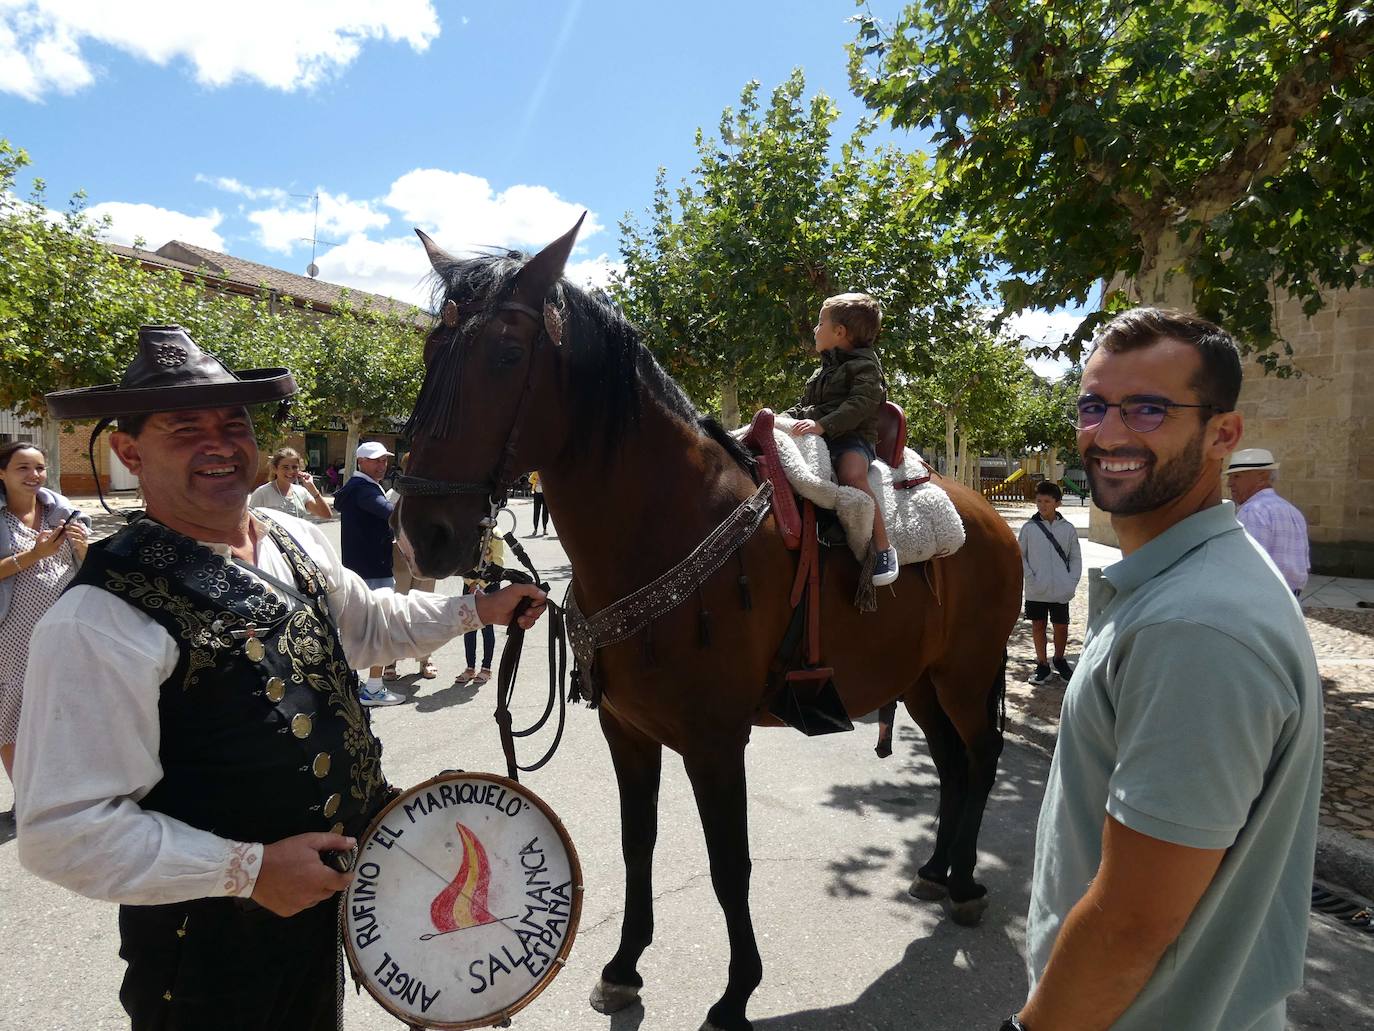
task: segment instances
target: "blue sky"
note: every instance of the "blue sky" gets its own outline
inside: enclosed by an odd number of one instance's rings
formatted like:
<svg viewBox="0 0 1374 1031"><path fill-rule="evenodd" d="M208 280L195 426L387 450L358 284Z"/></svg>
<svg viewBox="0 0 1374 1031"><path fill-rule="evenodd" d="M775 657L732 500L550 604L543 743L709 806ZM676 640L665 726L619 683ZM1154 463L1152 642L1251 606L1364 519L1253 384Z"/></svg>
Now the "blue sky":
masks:
<svg viewBox="0 0 1374 1031"><path fill-rule="evenodd" d="M452 250L475 243L536 247L564 230L584 207L592 214L574 258L574 274L598 280L618 257L618 221L647 208L660 164L674 183L691 171L695 129L711 131L751 78L770 89L802 66L810 88L838 99L846 133L863 110L848 88L845 45L853 36L849 0L700 0L688 5L605 0L480 4L457 0L241 0L228 6L173 0L62 3L52 0L0 0L0 134L27 150L54 206L84 188L94 209L114 219L112 238L127 243L141 235L152 249L175 237L298 272L310 261L311 194L320 193L321 278L414 300L427 265L411 228L419 224ZM900 3L873 2L878 17L895 16ZM920 137L888 133L903 146L920 148Z"/></svg>

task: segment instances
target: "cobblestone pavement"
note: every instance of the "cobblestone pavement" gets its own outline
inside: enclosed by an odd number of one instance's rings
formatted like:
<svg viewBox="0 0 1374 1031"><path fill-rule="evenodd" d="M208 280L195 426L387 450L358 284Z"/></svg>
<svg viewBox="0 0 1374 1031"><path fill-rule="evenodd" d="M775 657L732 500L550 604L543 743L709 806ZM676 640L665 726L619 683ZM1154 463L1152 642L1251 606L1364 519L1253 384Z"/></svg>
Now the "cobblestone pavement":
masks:
<svg viewBox="0 0 1374 1031"><path fill-rule="evenodd" d="M1325 738L1324 779L1320 824L1338 829L1374 845L1374 764L1368 759L1374 736L1374 611L1307 608L1304 612L1318 662L1325 695ZM1056 728L1065 685L1057 677L1040 687L1026 683L1036 664L1029 622L1020 620L1009 643L1007 703L1010 717L1023 715ZM1087 613L1087 579L1086 570L1070 609L1068 653L1071 664L1076 663L1085 634ZM1015 531L1029 514L1018 509L1002 510Z"/></svg>

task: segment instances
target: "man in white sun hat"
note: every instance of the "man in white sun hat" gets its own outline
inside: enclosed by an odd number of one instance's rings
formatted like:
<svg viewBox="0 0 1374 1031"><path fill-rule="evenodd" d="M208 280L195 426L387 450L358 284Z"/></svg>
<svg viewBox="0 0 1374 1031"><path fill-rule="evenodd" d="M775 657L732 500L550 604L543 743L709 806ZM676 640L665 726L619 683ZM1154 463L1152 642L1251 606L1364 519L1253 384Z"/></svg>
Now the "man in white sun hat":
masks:
<svg viewBox="0 0 1374 1031"><path fill-rule="evenodd" d="M1300 596L1308 578L1309 564L1308 528L1302 513L1277 493L1273 484L1279 468L1271 452L1263 447L1236 450L1232 455L1226 473L1230 494L1237 507L1237 519L1270 557L1295 595Z"/></svg>
<svg viewBox="0 0 1374 1031"><path fill-rule="evenodd" d="M361 577L370 590L391 589L395 586L392 551L393 536L389 521L394 507L381 484L393 455L380 441L366 441L357 448L355 473L334 496L334 506L341 519L341 553L343 565ZM387 706L404 703L405 697L386 688L383 683L383 665L375 665L369 669L369 675L359 698L365 706Z"/></svg>

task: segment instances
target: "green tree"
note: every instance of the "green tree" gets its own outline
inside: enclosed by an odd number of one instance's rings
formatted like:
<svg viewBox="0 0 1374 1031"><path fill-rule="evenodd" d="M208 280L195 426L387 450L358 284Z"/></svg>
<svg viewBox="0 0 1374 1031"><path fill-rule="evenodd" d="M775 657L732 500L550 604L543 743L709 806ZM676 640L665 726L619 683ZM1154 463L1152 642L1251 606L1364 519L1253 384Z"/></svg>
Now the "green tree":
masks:
<svg viewBox="0 0 1374 1031"><path fill-rule="evenodd" d="M310 369L311 387L298 414L308 422L337 415L343 419L347 430L345 477L352 475L359 438L367 428L389 429L391 421L405 418L411 409L423 377L423 332L412 319L353 305L346 296L335 308L335 317L318 320L304 357Z"/></svg>
<svg viewBox="0 0 1374 1031"><path fill-rule="evenodd" d="M725 110L715 139L696 132L697 163L688 179L671 193L661 168L647 226L626 217L621 226L625 272L612 287L618 302L644 331L646 344L699 402L717 405L725 425L737 425L740 408L783 407L796 397L811 365L812 328L824 298L850 289L871 293L884 305L883 362L889 377L919 373L954 309L967 302L967 282L976 275L977 263L928 222L924 214L930 178L922 158L891 149L867 150L871 125L865 123L832 154L832 128L839 110L823 93L806 100L804 76L798 70L762 104L756 81L743 89L738 110Z"/></svg>
<svg viewBox="0 0 1374 1031"><path fill-rule="evenodd" d="M1006 313L1085 301L1099 280L1114 287L1106 308L1127 304L1127 280L1142 300L1196 309L1237 331L1272 369L1281 363L1271 287L1300 299L1308 315L1323 306L1322 291L1374 282L1374 100L1374 5L1367 0L1084 0L1071 4L1023 0L928 0L910 5L890 27L862 14L850 64L855 91L897 126L932 128L941 213L967 219L990 235L1007 274L1000 287ZM1082 324L1065 347L1075 357L1100 315Z"/></svg>
<svg viewBox="0 0 1374 1031"><path fill-rule="evenodd" d="M908 413L909 438L933 450L937 444L945 457L945 472L948 477L977 488L982 453L1020 451L1025 445L1025 427L1022 411L1033 380L1019 345L993 329L986 314L970 313L956 332L948 334L948 343L932 353L927 371L902 383L893 393Z"/></svg>
<svg viewBox="0 0 1374 1031"><path fill-rule="evenodd" d="M14 194L16 175L29 163L27 154L0 138L0 306L0 407L14 408L29 425L41 425L42 440L49 457L49 473L53 483L60 482L60 426L47 416L43 395L47 392L111 381L131 348L140 322L150 321L155 310L148 290L149 277L140 267L118 260L97 239L102 225L86 216L82 195L74 196L65 212L58 214L46 209L44 184L37 180L27 201Z"/></svg>

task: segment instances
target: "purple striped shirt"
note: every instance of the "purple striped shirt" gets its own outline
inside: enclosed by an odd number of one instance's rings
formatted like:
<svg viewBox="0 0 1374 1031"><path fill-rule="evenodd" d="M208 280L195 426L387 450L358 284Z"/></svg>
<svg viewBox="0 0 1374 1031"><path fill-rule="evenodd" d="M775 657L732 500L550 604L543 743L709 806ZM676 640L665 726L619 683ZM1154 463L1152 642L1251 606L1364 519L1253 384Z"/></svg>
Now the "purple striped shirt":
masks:
<svg viewBox="0 0 1374 1031"><path fill-rule="evenodd" d="M1263 488L1237 509L1236 518L1269 555L1292 590L1300 591L1307 583L1309 567L1309 546L1307 523L1297 508L1277 494L1273 488Z"/></svg>

